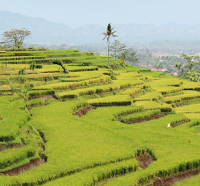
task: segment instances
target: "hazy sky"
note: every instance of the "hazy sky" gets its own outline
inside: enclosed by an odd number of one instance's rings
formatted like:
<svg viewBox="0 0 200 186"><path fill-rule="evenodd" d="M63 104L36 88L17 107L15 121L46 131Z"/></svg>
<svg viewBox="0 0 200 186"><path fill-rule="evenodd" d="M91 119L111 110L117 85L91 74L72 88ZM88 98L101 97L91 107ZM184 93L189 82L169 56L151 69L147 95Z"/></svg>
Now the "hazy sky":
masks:
<svg viewBox="0 0 200 186"><path fill-rule="evenodd" d="M70 27L75 28L82 26L86 24L96 24L107 25L108 23L117 24L137 23L140 24L149 24L151 23L157 25L165 24L171 22L183 24L195 24L200 23L200 0L0 0L0 11L8 11L22 14L31 17L42 17L50 21L56 22L63 23Z"/></svg>

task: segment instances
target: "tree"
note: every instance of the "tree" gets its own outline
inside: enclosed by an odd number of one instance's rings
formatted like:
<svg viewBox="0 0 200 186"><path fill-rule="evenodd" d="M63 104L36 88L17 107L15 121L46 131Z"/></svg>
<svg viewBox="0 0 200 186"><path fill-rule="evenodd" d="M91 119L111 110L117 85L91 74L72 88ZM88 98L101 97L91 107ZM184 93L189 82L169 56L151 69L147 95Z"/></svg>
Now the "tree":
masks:
<svg viewBox="0 0 200 186"><path fill-rule="evenodd" d="M136 63L139 59L136 55L136 51L132 51L130 54L129 52L128 59L131 63L132 61L132 66L135 61Z"/></svg>
<svg viewBox="0 0 200 186"><path fill-rule="evenodd" d="M188 65L185 66L187 67L183 72L182 70L181 76L183 76L185 78L189 78L190 80L195 82L196 80L196 82L199 81L199 75L200 74L196 73L195 69L193 69L194 66L198 64L200 64L198 61L195 60L199 58L199 56L188 56L183 53L181 55L182 59L183 57L186 61L187 59Z"/></svg>
<svg viewBox="0 0 200 186"><path fill-rule="evenodd" d="M188 74L190 81L197 82L199 82L200 78L200 74L195 72L196 71L192 70L188 72Z"/></svg>
<svg viewBox="0 0 200 186"><path fill-rule="evenodd" d="M111 24L110 22L107 27L107 32L100 33L104 35L103 41L106 37L107 38L108 50L108 67L109 65L109 52L110 42L110 38L111 36L116 37L118 36L113 34L117 31L113 31L114 27L112 29Z"/></svg>
<svg viewBox="0 0 200 186"><path fill-rule="evenodd" d="M188 63L187 67L189 70L190 72L192 70L193 66L198 65L196 64L200 64L200 63L195 61L195 59L199 58L199 56L188 56L183 53L181 55L182 58L186 59Z"/></svg>
<svg viewBox="0 0 200 186"><path fill-rule="evenodd" d="M115 40L110 47L111 49L114 53L115 54L111 54L112 58L113 56L115 60L116 59L120 56L119 55L118 53L124 50L125 50L126 45L121 43L120 42L119 40Z"/></svg>
<svg viewBox="0 0 200 186"><path fill-rule="evenodd" d="M61 66L65 74L69 73L63 64L62 60L59 58L54 59L52 60L53 64L56 64Z"/></svg>
<svg viewBox="0 0 200 186"><path fill-rule="evenodd" d="M179 72L180 74L182 64L181 63L179 64L180 63L175 63L175 65Z"/></svg>
<svg viewBox="0 0 200 186"><path fill-rule="evenodd" d="M124 65L125 63L125 61L128 57L128 51L127 50L121 53L121 61Z"/></svg>
<svg viewBox="0 0 200 186"><path fill-rule="evenodd" d="M163 68L161 67L163 66L159 63L158 63L156 68L159 69Z"/></svg>
<svg viewBox="0 0 200 186"><path fill-rule="evenodd" d="M11 29L11 31L7 31L3 32L2 37L3 35L4 42L6 42L7 44L11 44L15 47L18 48L22 47L20 46L23 45L24 40L31 35L31 32L28 30L22 27L22 29Z"/></svg>

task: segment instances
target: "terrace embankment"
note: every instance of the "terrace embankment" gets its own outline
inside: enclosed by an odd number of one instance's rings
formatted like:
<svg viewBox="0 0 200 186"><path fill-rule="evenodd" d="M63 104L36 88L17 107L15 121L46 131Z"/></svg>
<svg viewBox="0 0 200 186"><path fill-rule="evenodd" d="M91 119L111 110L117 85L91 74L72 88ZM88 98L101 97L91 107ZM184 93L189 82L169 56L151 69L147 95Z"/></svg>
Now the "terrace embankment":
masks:
<svg viewBox="0 0 200 186"><path fill-rule="evenodd" d="M152 162L153 161L151 155L150 157L149 153L146 153L142 154L134 158L139 162L139 167L143 169L147 168ZM122 176L131 172L139 170L137 169L135 170L130 171L126 172L123 172L121 175L120 173L113 176L110 176L102 180L99 179L99 182L98 182L94 184L98 186L106 184L107 182L113 178ZM118 171L117 171L115 172L120 172Z"/></svg>
<svg viewBox="0 0 200 186"><path fill-rule="evenodd" d="M187 119L172 125L170 126L174 128L175 127L185 123L188 123L190 121L187 117Z"/></svg>
<svg viewBox="0 0 200 186"><path fill-rule="evenodd" d="M139 163L139 167L143 169L147 168L152 162L152 160L151 156L147 153L146 154L136 157L136 159Z"/></svg>
<svg viewBox="0 0 200 186"><path fill-rule="evenodd" d="M75 116L80 117L84 115L89 111L93 110L94 109L90 106L89 106L82 108L73 114L73 115L77 115Z"/></svg>
<svg viewBox="0 0 200 186"><path fill-rule="evenodd" d="M199 174L200 173L200 169L198 168L199 169L194 169L185 171L180 173L175 174L174 176L161 178L155 178L157 179L153 181L153 186L169 186L174 184L175 183L187 178L191 178L191 177Z"/></svg>
<svg viewBox="0 0 200 186"><path fill-rule="evenodd" d="M14 176L23 172L29 170L38 166L42 164L43 163L44 163L43 159L40 157L38 158L37 158L30 160L30 162L26 164L20 166L7 171L1 172L0 173L1 174L7 175L10 176Z"/></svg>
<svg viewBox="0 0 200 186"><path fill-rule="evenodd" d="M21 144L0 144L0 151L1 151L12 148L20 148L21 146Z"/></svg>
<svg viewBox="0 0 200 186"><path fill-rule="evenodd" d="M54 98L54 95L43 95L39 96L35 96L28 99L30 100L38 98L41 98L45 100L45 101L51 98Z"/></svg>
<svg viewBox="0 0 200 186"><path fill-rule="evenodd" d="M124 123L127 124L131 124L143 122L151 120L157 119L161 117L163 117L163 115L154 115L156 116L152 116L148 118L144 119L142 119L130 122ZM117 118L119 119L117 120L121 122L121 118Z"/></svg>

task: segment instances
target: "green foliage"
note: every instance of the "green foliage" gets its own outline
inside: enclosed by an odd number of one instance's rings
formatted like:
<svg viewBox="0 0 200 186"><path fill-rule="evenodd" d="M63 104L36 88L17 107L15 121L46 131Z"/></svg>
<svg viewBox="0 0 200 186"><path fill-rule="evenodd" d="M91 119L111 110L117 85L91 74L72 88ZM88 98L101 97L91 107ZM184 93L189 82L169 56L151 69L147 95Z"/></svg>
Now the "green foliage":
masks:
<svg viewBox="0 0 200 186"><path fill-rule="evenodd" d="M199 56L188 56L183 53L182 52L181 57L187 60L188 64L187 66L190 71L192 70L193 66L198 65L196 64L200 64L194 60L199 58Z"/></svg>
<svg viewBox="0 0 200 186"><path fill-rule="evenodd" d="M63 63L61 59L59 58L55 58L57 59L53 59L53 64L56 64L61 66L64 71L65 74L68 73L67 69L66 69L64 65L63 67Z"/></svg>
<svg viewBox="0 0 200 186"><path fill-rule="evenodd" d="M111 46L110 47L112 52L114 53L110 55L115 59L119 58L120 52L124 50L126 46L125 44L120 43L120 41L116 40L111 44Z"/></svg>
<svg viewBox="0 0 200 186"><path fill-rule="evenodd" d="M23 75L27 73L25 71L26 69L25 68L21 70L17 73L20 74L18 75L23 74Z"/></svg>
<svg viewBox="0 0 200 186"><path fill-rule="evenodd" d="M34 70L36 65L36 62L32 62L34 63L31 63L30 68L30 70Z"/></svg>
<svg viewBox="0 0 200 186"><path fill-rule="evenodd" d="M26 83L24 87L29 90L31 90L34 86L34 84L32 83Z"/></svg>
<svg viewBox="0 0 200 186"><path fill-rule="evenodd" d="M16 93L17 91L17 87L18 86L15 85L11 86L11 91L12 93Z"/></svg>
<svg viewBox="0 0 200 186"><path fill-rule="evenodd" d="M189 72L188 73L190 81L195 82L199 82L200 80L200 74L195 72L196 71L192 70Z"/></svg>
<svg viewBox="0 0 200 186"><path fill-rule="evenodd" d="M16 79L20 84L24 84L27 80L27 77L25 76L17 76Z"/></svg>
<svg viewBox="0 0 200 186"><path fill-rule="evenodd" d="M43 65L39 64L37 64L36 63L35 68L42 69Z"/></svg>
<svg viewBox="0 0 200 186"><path fill-rule="evenodd" d="M3 32L3 35L2 33L3 38L6 43L11 44L15 47L17 48L21 48L20 47L23 43L25 38L29 37L31 34L32 33L28 30L22 27L22 29L11 29L11 31L7 31Z"/></svg>
<svg viewBox="0 0 200 186"><path fill-rule="evenodd" d="M58 65L63 66L63 63L61 59L60 58L56 58L52 60L53 64L57 64Z"/></svg>

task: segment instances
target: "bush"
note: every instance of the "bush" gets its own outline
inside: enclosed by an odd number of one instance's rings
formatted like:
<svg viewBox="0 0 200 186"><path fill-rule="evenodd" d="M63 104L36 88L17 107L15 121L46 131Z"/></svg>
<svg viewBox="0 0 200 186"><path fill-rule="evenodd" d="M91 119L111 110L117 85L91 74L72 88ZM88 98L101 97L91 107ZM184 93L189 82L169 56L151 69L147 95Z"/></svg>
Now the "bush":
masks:
<svg viewBox="0 0 200 186"><path fill-rule="evenodd" d="M20 84L22 84L26 82L27 80L28 79L24 76L18 76L17 75L16 80L20 82Z"/></svg>
<svg viewBox="0 0 200 186"><path fill-rule="evenodd" d="M32 83L26 83L25 86L26 89L32 89L34 86L34 84Z"/></svg>
<svg viewBox="0 0 200 186"><path fill-rule="evenodd" d="M36 63L35 68L42 69L43 65L39 64L37 64Z"/></svg>
<svg viewBox="0 0 200 186"><path fill-rule="evenodd" d="M63 62L62 61L60 58L55 58L57 59L53 59L53 64L57 64L58 65L63 66Z"/></svg>
<svg viewBox="0 0 200 186"><path fill-rule="evenodd" d="M15 85L14 84L11 88L11 92L13 93L17 92L17 86Z"/></svg>

